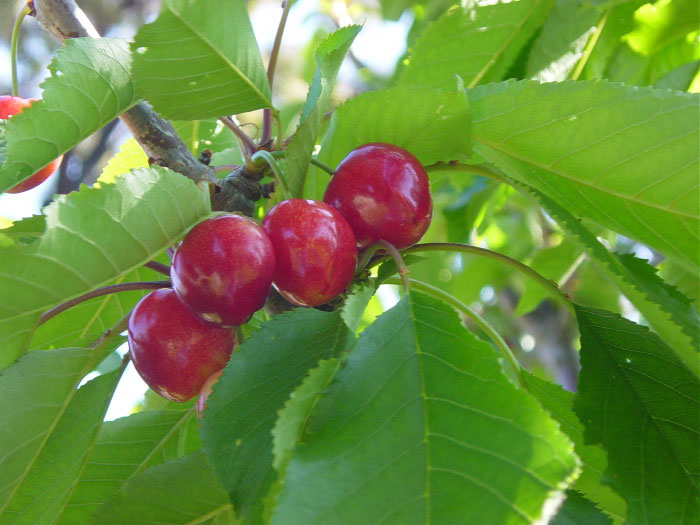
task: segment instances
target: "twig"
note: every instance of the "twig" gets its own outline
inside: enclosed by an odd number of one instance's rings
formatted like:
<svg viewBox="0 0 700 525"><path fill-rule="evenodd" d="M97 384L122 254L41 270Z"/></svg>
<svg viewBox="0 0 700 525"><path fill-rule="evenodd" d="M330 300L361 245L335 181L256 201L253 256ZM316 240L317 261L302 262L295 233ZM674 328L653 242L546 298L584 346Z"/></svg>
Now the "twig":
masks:
<svg viewBox="0 0 700 525"><path fill-rule="evenodd" d="M117 292L166 288L171 286L170 281L154 281L150 282L132 282L105 286L91 291L87 293L58 305L45 312L39 319L37 326L39 326L50 319L74 306L90 299L110 294Z"/></svg>
<svg viewBox="0 0 700 525"><path fill-rule="evenodd" d="M244 160L248 162L250 158L255 152L257 148L253 140L234 122L232 118L225 116L218 119L220 121L230 130L233 132L239 143Z"/></svg>

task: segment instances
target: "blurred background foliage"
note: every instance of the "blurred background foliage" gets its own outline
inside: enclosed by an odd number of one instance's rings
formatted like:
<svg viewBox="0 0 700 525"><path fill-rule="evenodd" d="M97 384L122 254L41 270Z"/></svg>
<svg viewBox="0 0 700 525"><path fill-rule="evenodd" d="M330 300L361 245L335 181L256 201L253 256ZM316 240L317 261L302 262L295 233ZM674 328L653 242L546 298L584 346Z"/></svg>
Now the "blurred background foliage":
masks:
<svg viewBox="0 0 700 525"><path fill-rule="evenodd" d="M476 175L442 172L431 175L435 215L424 242L465 242L498 251L527 264L557 283L579 303L615 311L643 324L638 313L595 268L572 242L566 240L554 222L529 198L510 188ZM426 27L455 4L454 0L298 0L291 10L275 79L274 98L288 133L293 131L314 70L313 52L318 41L337 27L356 22L364 26L341 70L331 107L359 93L392 85L413 43ZM550 17L564 17L572 34L585 45L595 28L604 25L579 79L605 78L629 84L696 92L700 89L698 32L700 7L696 0L660 0L651 4L640 0L555 0ZM410 269L413 278L434 283L475 309L492 323L529 370L574 391L578 369L577 335L574 321L564 309L548 299L544 291L503 264L486 258L456 254L431 253ZM25 194L0 197L0 217L13 219L34 213L56 193L68 193L81 183L92 184L110 158L129 136L124 127L116 120L67 154L54 183ZM131 38L141 25L155 19L159 8L158 0L94 0L81 5L102 35ZM60 44L28 17L22 27L19 55L20 93L26 97L41 97L40 81L47 75L46 66ZM634 254L659 267L664 278L677 285L698 305L697 278L664 264L663 257L642 245L596 226L587 224L612 251ZM198 142L198 137L211 135L217 124L212 119L195 127L190 123L179 123L178 130L193 148L209 147L216 152L214 164L235 163L238 157L233 139L225 132L209 143ZM265 60L269 56L281 11L281 1L247 1L254 29ZM13 22L23 3L19 0L4 0L0 5L0 93L11 92L9 43ZM528 52L548 29L547 23L535 35L508 72L507 77L524 78L533 77L543 81L561 79L562 71L536 68L527 62ZM390 293L372 299L362 325L369 323L391 301ZM254 137L259 136L261 115L257 112L238 117L247 132ZM603 7L610 13L601 19Z"/></svg>

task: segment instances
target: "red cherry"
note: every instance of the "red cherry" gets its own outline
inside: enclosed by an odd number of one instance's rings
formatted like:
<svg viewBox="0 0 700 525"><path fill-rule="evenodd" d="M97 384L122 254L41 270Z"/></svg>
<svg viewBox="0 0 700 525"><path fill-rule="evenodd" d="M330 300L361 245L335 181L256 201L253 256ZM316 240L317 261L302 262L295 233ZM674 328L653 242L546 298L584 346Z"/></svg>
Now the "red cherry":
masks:
<svg viewBox="0 0 700 525"><path fill-rule="evenodd" d="M165 398L173 401L184 402L196 395L210 376L226 365L235 343L234 330L214 326L198 318L181 303L172 289L160 289L148 293L134 308L128 323L128 340L131 359L138 373L153 390Z"/></svg>
<svg viewBox="0 0 700 525"><path fill-rule="evenodd" d="M171 266L171 277L173 288L183 303L195 313L207 321L226 326L240 325L246 322L250 315L262 307L270 290L275 266L275 256L272 245L262 228L249 218L238 215L222 215L200 222L188 233L176 251Z"/></svg>
<svg viewBox="0 0 700 525"><path fill-rule="evenodd" d="M263 220L262 226L273 244L277 261L277 267L273 281L280 292L289 302L301 306L315 306L326 303L342 292L352 279L356 267L357 255L355 239L349 225L338 211L324 203L312 200L291 199L281 202L272 208Z"/></svg>
<svg viewBox="0 0 700 525"><path fill-rule="evenodd" d="M8 193L14 194L24 192L37 186L48 178L57 169L61 162L62 156L60 156L30 177L24 180L6 191ZM30 106L37 99L25 99L18 97L4 95L0 97L0 119L8 119L12 116L20 112L25 108Z"/></svg>
<svg viewBox="0 0 700 525"><path fill-rule="evenodd" d="M399 249L412 245L420 239L430 224L432 209L428 176L421 164L410 152L393 145L381 143L369 143L352 150L339 164L325 192L323 200L338 209L351 226L357 240L358 247L363 248L380 240L387 241Z"/></svg>
<svg viewBox="0 0 700 525"><path fill-rule="evenodd" d="M203 410L207 407L206 403L212 391L214 385L222 374L224 370L220 370L211 375L205 383L202 388L198 396L196 406L197 418L201 418Z"/></svg>

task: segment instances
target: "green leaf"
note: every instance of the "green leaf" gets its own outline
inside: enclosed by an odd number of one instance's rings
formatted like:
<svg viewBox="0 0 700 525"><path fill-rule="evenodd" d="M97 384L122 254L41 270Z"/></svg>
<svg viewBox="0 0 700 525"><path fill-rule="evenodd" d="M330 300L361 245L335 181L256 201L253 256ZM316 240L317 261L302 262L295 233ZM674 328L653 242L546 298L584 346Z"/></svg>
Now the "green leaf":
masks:
<svg viewBox="0 0 700 525"><path fill-rule="evenodd" d="M52 75L42 82L43 98L9 119L6 132L6 161L0 168L0 193L30 176L138 102L129 72L130 58L127 41L111 38L76 38L66 39L64 48L58 50L56 56L48 67Z"/></svg>
<svg viewBox="0 0 700 525"><path fill-rule="evenodd" d="M454 202L447 206L443 207L442 212L446 220L447 236L447 242L468 243L470 239L473 228L477 226L484 214L485 206L494 200L493 196L499 185L493 181L480 177L475 177L473 182L469 187L462 191Z"/></svg>
<svg viewBox="0 0 700 525"><path fill-rule="evenodd" d="M660 276L669 284L673 286L691 300L696 309L700 308L700 275L696 272L690 272L675 262L670 260L665 260L660 267Z"/></svg>
<svg viewBox="0 0 700 525"><path fill-rule="evenodd" d="M582 463L582 469L579 477L571 488L580 492L619 522L624 522L626 515L626 502L607 485L603 475L607 468L607 454L599 445L584 444L584 427L576 416L573 410L574 395L558 386L538 378L528 373L524 373L523 378L529 391L559 424L561 429L571 440L574 444L575 451Z"/></svg>
<svg viewBox="0 0 700 525"><path fill-rule="evenodd" d="M674 288L663 281L645 261L629 256L617 256L611 253L597 240L595 236L565 209L544 195L526 186L524 190L533 195L548 213L588 254L597 268L614 283L617 287L645 317L650 324L673 349L690 370L700 376L698 361L700 345L700 320L690 301Z"/></svg>
<svg viewBox="0 0 700 525"><path fill-rule="evenodd" d="M454 85L455 75L459 75L468 87L483 83L501 80L521 49L530 39L543 22L554 0L517 0L506 2L480 2L476 0L468 0L464 6L453 8L435 22L431 23L418 39L413 47L408 64L403 71L399 81L401 85L416 85L435 88L451 89Z"/></svg>
<svg viewBox="0 0 700 525"><path fill-rule="evenodd" d="M512 385L501 372L498 360L491 347L467 333L455 311L438 301L412 292L362 333L357 344L314 409L301 443L296 447L286 469L283 487L271 523L375 523L382 521L396 523L530 523L541 516L544 502L559 493L576 477L577 463L569 442L534 399Z"/></svg>
<svg viewBox="0 0 700 525"><path fill-rule="evenodd" d="M586 3L581 0L557 0L533 46L528 58L526 73L528 77L544 82L561 81L569 78L582 56L589 39L594 38L595 33L604 27L608 14L595 6Z"/></svg>
<svg viewBox="0 0 700 525"><path fill-rule="evenodd" d="M201 433L205 449L239 514L250 520L258 516L262 509L262 500L274 479L271 431L280 410L290 394L320 359L329 359L342 353L354 340L337 311L332 313L309 309L297 309L290 312L276 316L256 331L237 348L219 381L215 384L202 417Z"/></svg>
<svg viewBox="0 0 700 525"><path fill-rule="evenodd" d="M204 0L165 0L156 21L141 28L136 35L132 44L133 58L133 73L139 94L153 104L154 108L166 118L193 120L245 112L271 106L269 85L252 29L244 0L223 0L215 2Z"/></svg>
<svg viewBox="0 0 700 525"><path fill-rule="evenodd" d="M232 506L228 499L226 492L218 481L203 452L196 452L182 458L155 466L141 473L127 481L112 500L102 507L91 523L122 525L128 523L189 524L197 523L228 524L235 524Z"/></svg>
<svg viewBox="0 0 700 525"><path fill-rule="evenodd" d="M112 184L117 177L127 173L133 169L142 168L146 168L149 166L148 157L139 144L133 137L120 146L119 150L107 163L100 174L97 180L97 184Z"/></svg>
<svg viewBox="0 0 700 525"><path fill-rule="evenodd" d="M610 518L606 516L597 509L594 504L587 500L576 491L568 490L566 499L554 518L550 521L550 525L610 525L612 522Z"/></svg>
<svg viewBox="0 0 700 525"><path fill-rule="evenodd" d="M697 114L700 97L683 93L638 88L598 81L560 83L508 82L474 88L469 93L474 116L472 138L476 150L508 175L541 191L579 217L589 218L611 229L642 242L681 262L689 269L696 270L700 262L700 251L696 250L700 228L698 213L699 132Z"/></svg>
<svg viewBox="0 0 700 525"><path fill-rule="evenodd" d="M177 241L191 227L210 213L209 200L189 179L163 168L156 167L151 169L140 169L118 178L113 185L89 189L84 187L79 191L60 197L44 209L47 224L45 233L30 245L17 244L0 250L0 335L0 367L6 366L20 355L26 348L33 328L41 313L54 305L111 282L141 266Z"/></svg>
<svg viewBox="0 0 700 525"><path fill-rule="evenodd" d="M318 135L335 82L340 67L354 39L361 30L361 26L351 25L342 28L326 37L318 46L315 56L317 67L302 112L299 124L289 144L286 157L287 163L286 177L291 197L298 198L303 196L306 175ZM318 186L315 182L310 181L312 189ZM311 197L320 199L322 195L314 195ZM324 180L327 184L327 175Z"/></svg>
<svg viewBox="0 0 700 525"><path fill-rule="evenodd" d="M155 410L137 413L130 416L105 423L99 435L92 455L87 463L78 483L58 522L67 524L87 523L100 506L118 492L122 484L150 467L192 452L198 447L197 427L194 415L194 407L191 403L176 410ZM190 435L189 444L181 453L177 450L181 439L184 445Z"/></svg>
<svg viewBox="0 0 700 525"><path fill-rule="evenodd" d="M532 269L551 280L558 283L575 265L581 248L574 242L566 240L557 246L538 249L529 265ZM519 316L526 314L535 309L542 300L551 297L549 293L531 279L527 279L524 284L525 288L519 299L514 315Z"/></svg>
<svg viewBox="0 0 700 525"><path fill-rule="evenodd" d="M700 432L700 382L677 358L671 349L646 328L605 311L590 309L576 305L576 309L581 337L581 370L578 393L574 405L576 413L585 426L585 442L602 445L608 453L608 474L613 488L628 500L628 523L697 523L700 516L700 456L697 452Z"/></svg>
<svg viewBox="0 0 700 525"><path fill-rule="evenodd" d="M334 111L329 128L324 137L319 158L333 169L354 148L370 142L387 142L409 150L424 166L439 161L468 160L470 152L469 127L470 117L469 103L463 91L451 92L422 88L398 87L366 93L348 100Z"/></svg>
<svg viewBox="0 0 700 525"><path fill-rule="evenodd" d="M689 90L693 80L700 71L700 60L697 60L685 63L673 69L659 78L654 84L654 87L658 89L672 89L681 91L685 91Z"/></svg>
<svg viewBox="0 0 700 525"><path fill-rule="evenodd" d="M341 316L351 333L355 333L360 325L364 312L376 291L376 286L369 284L365 284L355 288L352 294L347 297L343 305L341 312Z"/></svg>
<svg viewBox="0 0 700 525"><path fill-rule="evenodd" d="M0 488L0 522L51 523L58 516L81 472L123 368L98 377L77 389L78 383L97 361L94 349L63 348L27 354L0 374L0 390L3 408L0 419L0 470L4 473Z"/></svg>
<svg viewBox="0 0 700 525"><path fill-rule="evenodd" d="M695 0L659 0L653 4L649 3L641 7L635 14L635 19L637 26L634 31L626 35L626 40L634 51L649 56L660 50L670 42L689 33L697 31L700 24L700 8Z"/></svg>

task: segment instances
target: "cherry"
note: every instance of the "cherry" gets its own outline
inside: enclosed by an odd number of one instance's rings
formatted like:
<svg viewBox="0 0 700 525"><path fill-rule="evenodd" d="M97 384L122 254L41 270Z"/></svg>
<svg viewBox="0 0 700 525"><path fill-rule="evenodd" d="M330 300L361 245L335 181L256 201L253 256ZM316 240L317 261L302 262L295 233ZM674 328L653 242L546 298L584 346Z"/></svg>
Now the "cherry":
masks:
<svg viewBox="0 0 700 525"><path fill-rule="evenodd" d="M339 164L325 192L323 200L338 209L351 226L357 240L358 247L363 248L384 239L399 249L412 245L420 239L430 224L432 208L428 175L421 164L410 152L393 145L382 143L369 143L352 150Z"/></svg>
<svg viewBox="0 0 700 525"><path fill-rule="evenodd" d="M337 210L326 204L318 201L299 199L291 199L281 202L271 209L261 224L273 244L277 261L277 268L272 281L286 300L300 306L315 306L323 304L334 298L346 288L354 274L357 258L356 242L350 226Z"/></svg>
<svg viewBox="0 0 700 525"><path fill-rule="evenodd" d="M275 256L272 245L262 228L249 218L238 215L221 215L203 221L190 230L176 251L171 266L171 277L173 288L184 304L206 321L226 326L242 325L252 314L263 306L271 288L272 278L275 268Z"/></svg>
<svg viewBox="0 0 700 525"><path fill-rule="evenodd" d="M173 401L184 402L196 395L210 376L226 365L235 343L235 335L232 329L214 326L200 319L182 304L172 289L160 289L151 292L141 299L131 314L128 325L128 339L130 356L135 368L150 388L165 398Z"/></svg>
<svg viewBox="0 0 700 525"><path fill-rule="evenodd" d="M48 178L58 167L63 156L59 156L46 166L31 176L6 191L8 193L14 194L24 192L37 186ZM22 109L29 107L37 99L25 99L24 98L5 95L0 97L0 119L8 119L12 116L22 111Z"/></svg>

